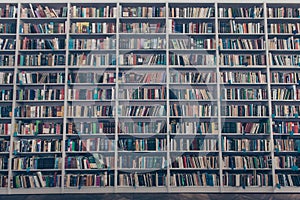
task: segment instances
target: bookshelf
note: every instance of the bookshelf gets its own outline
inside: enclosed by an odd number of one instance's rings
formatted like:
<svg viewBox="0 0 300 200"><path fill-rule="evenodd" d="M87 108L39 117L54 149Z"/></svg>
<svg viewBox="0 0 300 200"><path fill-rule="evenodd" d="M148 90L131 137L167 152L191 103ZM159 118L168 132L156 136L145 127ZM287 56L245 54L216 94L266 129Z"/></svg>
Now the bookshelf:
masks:
<svg viewBox="0 0 300 200"><path fill-rule="evenodd" d="M190 192L216 193L263 192L276 193L297 192L300 185L299 162L300 142L299 134L300 66L299 50L300 36L300 3L290 0L284 6L275 1L262 2L257 0L241 3L234 0L220 1L191 1L187 4L176 0L166 1L156 0L152 2L132 1L89 1L71 0L46 2L18 0L11 2L0 0L0 85L2 89L0 96L0 194L83 193L167 193Z"/></svg>

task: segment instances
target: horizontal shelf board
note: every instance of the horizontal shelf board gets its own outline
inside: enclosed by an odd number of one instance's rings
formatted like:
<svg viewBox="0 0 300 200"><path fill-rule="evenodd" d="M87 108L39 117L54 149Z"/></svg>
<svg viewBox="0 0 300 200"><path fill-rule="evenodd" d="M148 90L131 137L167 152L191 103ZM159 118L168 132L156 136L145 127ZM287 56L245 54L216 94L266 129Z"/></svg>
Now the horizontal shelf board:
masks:
<svg viewBox="0 0 300 200"><path fill-rule="evenodd" d="M265 19L262 17L256 17L258 18L254 17L218 17L218 20L223 21L233 20L242 21L262 21Z"/></svg>
<svg viewBox="0 0 300 200"><path fill-rule="evenodd" d="M220 52L228 53L227 52L241 53L248 52L246 53L251 52L264 52L267 50L263 49L219 49Z"/></svg>
<svg viewBox="0 0 300 200"><path fill-rule="evenodd" d="M114 169L115 168L107 169L109 168L105 168L89 169L83 169L77 168L79 169L65 169L66 173L70 173L76 171L76 172L80 171L81 174L88 173L100 172L107 171L113 171Z"/></svg>
<svg viewBox="0 0 300 200"><path fill-rule="evenodd" d="M16 120L24 120L22 119L27 120L44 120L51 119L55 120L59 119L63 119L63 117L15 117Z"/></svg>
<svg viewBox="0 0 300 200"><path fill-rule="evenodd" d="M182 21L195 20L204 20L202 21L211 20L215 20L215 17L168 17L168 19L172 19L178 21L176 20L180 21L178 20Z"/></svg>
<svg viewBox="0 0 300 200"><path fill-rule="evenodd" d="M64 88L62 87L66 85L63 83L22 83L24 84L17 83L16 85L19 87L27 87L25 88L30 87L39 87L39 88L43 86L54 86L58 88L60 88L58 87Z"/></svg>
<svg viewBox="0 0 300 200"><path fill-rule="evenodd" d="M99 103L103 102L104 103L109 102L113 102L117 100L101 100L97 99L93 100L94 99L82 100L70 100L69 98L68 102L72 103L73 102L95 102Z"/></svg>
<svg viewBox="0 0 300 200"><path fill-rule="evenodd" d="M166 51L166 49L162 48L144 48L136 49L132 48L124 49L120 48L122 49L119 49L119 53L122 55L128 53L149 53L149 51L152 55L153 51L155 51L155 53L165 53Z"/></svg>
<svg viewBox="0 0 300 200"><path fill-rule="evenodd" d="M48 66L45 65L41 66L24 66L18 65L17 68L19 70L30 70L43 71L41 70L48 71L52 71L52 73L54 69L55 70L65 71L66 66L64 65Z"/></svg>
<svg viewBox="0 0 300 200"><path fill-rule="evenodd" d="M168 169L166 168L118 168L119 173L121 172L125 173L124 172L128 173L129 171L129 173L132 172L139 172L137 173L150 172L148 171L152 172L161 171L165 171Z"/></svg>
<svg viewBox="0 0 300 200"><path fill-rule="evenodd" d="M31 194L60 194L62 192L61 187L53 187L49 188L46 187L42 188L12 188L11 191L13 194L22 194L26 195Z"/></svg>
<svg viewBox="0 0 300 200"><path fill-rule="evenodd" d="M97 153L106 154L114 154L114 151L65 151L66 154L76 154L80 155L85 154L93 154Z"/></svg>
<svg viewBox="0 0 300 200"><path fill-rule="evenodd" d="M125 21L130 20L130 21L133 20L145 20L149 21L147 20L151 21L160 20L164 20L167 18L165 17L119 17L120 21L127 20Z"/></svg>
<svg viewBox="0 0 300 200"><path fill-rule="evenodd" d="M224 186L222 187L221 188L221 192L226 193L256 193L260 193L273 192L274 188L270 186L246 186L244 190L243 187L239 186L231 186L233 187L228 186Z"/></svg>
<svg viewBox="0 0 300 200"><path fill-rule="evenodd" d="M273 133L273 137L278 138L282 137L297 138L297 139L300 138L300 134L299 133L295 133L292 135L289 133Z"/></svg>
<svg viewBox="0 0 300 200"><path fill-rule="evenodd" d="M236 119L234 118L243 119L250 119L248 120L255 119L267 119L270 117L268 116L221 116L222 119Z"/></svg>
<svg viewBox="0 0 300 200"><path fill-rule="evenodd" d="M116 18L114 17L70 17L70 21L72 22L74 21L83 22L90 21L88 22L92 21L90 22L105 21L116 21Z"/></svg>
<svg viewBox="0 0 300 200"><path fill-rule="evenodd" d="M66 50L67 49L20 49L18 50L20 54L24 55L25 52L26 54L27 55L33 53L46 53L61 54L65 54Z"/></svg>
<svg viewBox="0 0 300 200"><path fill-rule="evenodd" d="M85 53L94 54L98 54L115 53L116 51L116 49L69 49L69 53Z"/></svg>
<svg viewBox="0 0 300 200"><path fill-rule="evenodd" d="M166 88L167 84L168 83L119 83L119 87L124 88L122 87L126 88L130 86L135 86L139 87L144 86L142 87L153 86L160 86L158 87L165 86Z"/></svg>
<svg viewBox="0 0 300 200"><path fill-rule="evenodd" d="M234 66L228 65L219 65L220 70L228 69L239 70L251 70L249 71L256 69L254 70L261 69L265 69L268 67L265 65L246 65L248 66L244 65L232 65Z"/></svg>
<svg viewBox="0 0 300 200"><path fill-rule="evenodd" d="M10 104L14 101L10 100L0 100L0 103L3 104Z"/></svg>
<svg viewBox="0 0 300 200"><path fill-rule="evenodd" d="M68 120L69 119L71 118L76 120L77 119L96 119L94 120L99 119L105 119L103 120L108 119L114 119L114 117L112 116L105 116L93 117L85 116L79 117L71 116L67 116Z"/></svg>
<svg viewBox="0 0 300 200"><path fill-rule="evenodd" d="M2 134L1 133L0 138L9 138L10 136L10 132L9 135L6 135Z"/></svg>
<svg viewBox="0 0 300 200"><path fill-rule="evenodd" d="M26 17L20 17L20 20L23 21L66 21L67 19L67 17L53 17L49 18L45 17L30 17L32 18Z"/></svg>
<svg viewBox="0 0 300 200"><path fill-rule="evenodd" d="M182 36L186 37L191 36L206 36L204 37L209 36L214 36L217 34L215 33L168 33L169 36Z"/></svg>
<svg viewBox="0 0 300 200"><path fill-rule="evenodd" d="M8 173L9 170L7 169L0 169L0 172L3 173Z"/></svg>
<svg viewBox="0 0 300 200"><path fill-rule="evenodd" d="M243 36L241 37L248 36L254 36L252 37L256 36L254 37L261 36L265 36L265 33L219 33L219 37L220 35L221 37L224 36L239 36L237 37Z"/></svg>
<svg viewBox="0 0 300 200"><path fill-rule="evenodd" d="M67 34L68 33L19 33L19 35L22 39L22 37L27 37L31 39L32 37L32 39L39 38L56 38L54 37L62 38L66 38Z"/></svg>
<svg viewBox="0 0 300 200"><path fill-rule="evenodd" d="M12 169L12 172L15 173L22 173L27 172L25 173L36 172L58 172L63 170L61 169L33 169L29 168L31 169Z"/></svg>
<svg viewBox="0 0 300 200"><path fill-rule="evenodd" d="M127 103L142 102L153 102L151 103L160 102L167 102L167 99L119 99L119 104L122 105L124 105L121 103Z"/></svg>
<svg viewBox="0 0 300 200"><path fill-rule="evenodd" d="M242 102L247 103L255 103L257 104L266 103L269 101L266 99L243 99L237 100L239 99L233 100L227 100L223 99L220 101L224 102L233 103L239 103L237 102L244 103Z"/></svg>
<svg viewBox="0 0 300 200"><path fill-rule="evenodd" d="M16 134L18 135L14 135L14 137L31 138L40 138L44 137L49 138L59 138L61 137L62 139L63 135L64 134Z"/></svg>
<svg viewBox="0 0 300 200"><path fill-rule="evenodd" d="M11 117L1 117L0 120L11 120L13 118Z"/></svg>
<svg viewBox="0 0 300 200"><path fill-rule="evenodd" d="M247 169L241 168L229 168L223 167L222 169L225 171L231 172L236 171L245 171L243 172L250 171L270 171L273 169L271 168L245 168Z"/></svg>
<svg viewBox="0 0 300 200"><path fill-rule="evenodd" d="M199 53L212 52L217 50L215 49L179 49L173 48L175 49L170 48L169 50L170 54L171 52L180 53Z"/></svg>
<svg viewBox="0 0 300 200"><path fill-rule="evenodd" d="M172 172L176 172L181 171L185 172L186 171L211 171L217 173L215 172L219 172L220 169L218 168L172 168L171 166L170 171Z"/></svg>
<svg viewBox="0 0 300 200"><path fill-rule="evenodd" d="M170 154L172 155L173 154L198 154L200 155L211 154L209 155L214 154L219 154L219 151L211 150L211 151L195 150L170 150Z"/></svg>
<svg viewBox="0 0 300 200"><path fill-rule="evenodd" d="M21 104L22 103L37 103L35 104L44 103L51 103L49 104L56 103L64 103L64 100L16 100L16 102Z"/></svg>
<svg viewBox="0 0 300 200"><path fill-rule="evenodd" d="M165 37L166 35L166 33L133 33L123 32L119 32L119 35L122 40L123 36L125 38L129 38L130 35L131 37L134 36L134 38L146 38L144 37L149 38L147 37L155 38L161 36Z"/></svg>
<svg viewBox="0 0 300 200"><path fill-rule="evenodd" d="M115 137L115 133L109 134L110 133L104 134L97 133L93 134L95 133L88 134L83 133L79 134L66 134L66 137L70 137L70 138L74 137L87 138L97 138L108 137L112 138L110 137Z"/></svg>
<svg viewBox="0 0 300 200"><path fill-rule="evenodd" d="M222 136L225 136L229 138L245 138L252 139L256 140L258 138L262 139L263 138L267 139L271 137L270 136L269 134L250 134L234 133L222 133Z"/></svg>
<svg viewBox="0 0 300 200"><path fill-rule="evenodd" d="M79 187L81 188L77 187L64 187L63 190L64 193L72 193L70 194L78 193L82 194L83 193L87 194L92 193L115 193L115 188L111 186L99 187L101 186L88 186L90 187L84 186Z"/></svg>
<svg viewBox="0 0 300 200"><path fill-rule="evenodd" d="M142 154L149 155L161 155L159 156L166 154L167 154L167 153L166 149L165 151L147 150L141 151L137 151L131 150L133 151L128 150L124 150L118 149L118 154L121 155L126 154L124 155L129 154L133 154L140 155L138 154L144 155Z"/></svg>
<svg viewBox="0 0 300 200"><path fill-rule="evenodd" d="M197 133L193 134L187 133L170 133L170 137L183 138L193 138L204 137L208 139L209 138L218 138L219 135L217 134L207 134L209 133L203 134Z"/></svg>
<svg viewBox="0 0 300 200"><path fill-rule="evenodd" d="M269 52L274 53L272 52L276 53L280 53L284 52L289 53L299 53L300 51L300 49L269 49Z"/></svg>
<svg viewBox="0 0 300 200"><path fill-rule="evenodd" d="M271 151L249 151L251 150L246 151L240 150L242 151L235 151L225 150L227 151L222 151L222 154L226 156L229 155L256 155L261 154L265 155L266 154L270 154L271 156Z"/></svg>
<svg viewBox="0 0 300 200"><path fill-rule="evenodd" d="M139 68L140 69L146 69L147 71L153 69L157 69L155 70L159 69L166 70L167 66L168 65L119 65L119 69L124 69L126 70L131 69L131 70Z"/></svg>
<svg viewBox="0 0 300 200"><path fill-rule="evenodd" d="M139 139L146 138L165 138L167 137L167 133L118 133L118 138L141 138Z"/></svg>
<svg viewBox="0 0 300 200"><path fill-rule="evenodd" d="M23 156L28 155L51 155L52 154L53 155L60 154L64 153L61 151L58 151L54 152L16 152L16 155L25 155Z"/></svg>
<svg viewBox="0 0 300 200"><path fill-rule="evenodd" d="M276 151L276 149L274 153L275 157L277 156L286 155L299 155L299 151L288 151L280 150Z"/></svg>
<svg viewBox="0 0 300 200"><path fill-rule="evenodd" d="M197 102L200 104L201 103L214 102L216 105L216 102L219 100L215 99L210 99L212 100L208 99L207 100L205 99L193 99L189 100L183 99L169 99L169 101L170 103L175 102L183 102L181 103L188 102L198 103Z"/></svg>
<svg viewBox="0 0 300 200"><path fill-rule="evenodd" d="M115 87L116 85L116 83L68 83L68 86L72 86L72 88L73 88L77 86L86 86L84 87L90 86L92 88L96 87L94 86L109 87ZM76 87L75 89L77 89Z"/></svg>

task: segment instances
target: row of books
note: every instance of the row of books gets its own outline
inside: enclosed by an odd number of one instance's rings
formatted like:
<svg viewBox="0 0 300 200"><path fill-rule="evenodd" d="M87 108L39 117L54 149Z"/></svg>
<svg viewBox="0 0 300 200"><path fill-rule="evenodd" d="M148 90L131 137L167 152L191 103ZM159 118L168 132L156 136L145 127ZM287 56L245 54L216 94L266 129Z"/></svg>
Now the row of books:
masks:
<svg viewBox="0 0 300 200"><path fill-rule="evenodd" d="M91 152L100 151L114 151L115 149L115 143L114 145L115 140L113 139L105 138L101 138L77 139L71 137L66 140L66 151L69 152L88 152L93 151Z"/></svg>
<svg viewBox="0 0 300 200"><path fill-rule="evenodd" d="M32 169L61 169L62 163L62 158L60 157L39 157L33 156L31 157L14 157L12 160L12 168L13 170Z"/></svg>
<svg viewBox="0 0 300 200"><path fill-rule="evenodd" d="M97 54L95 51L93 54L93 51L90 55L90 53L75 53L69 54L68 64L71 66L94 66L96 67L105 65L106 66L112 65L116 65L116 56L117 55L108 53L106 54Z"/></svg>
<svg viewBox="0 0 300 200"><path fill-rule="evenodd" d="M16 43L15 39L4 39L0 38L0 49L3 50L14 50L16 47Z"/></svg>
<svg viewBox="0 0 300 200"><path fill-rule="evenodd" d="M138 117L147 116L155 116L159 117L166 116L166 111L167 113L166 106L167 105L160 105L144 106L134 105L130 106L124 105L120 105L120 115L123 116L134 116Z"/></svg>
<svg viewBox="0 0 300 200"><path fill-rule="evenodd" d="M280 121L276 121L275 123L274 121L272 125L273 131L275 134L287 134L291 135L295 133L295 134L299 133L299 126L300 126L299 122Z"/></svg>
<svg viewBox="0 0 300 200"><path fill-rule="evenodd" d="M94 22L73 22L75 23L71 23L70 29L70 33L85 34L95 34L100 33L104 34L109 33L116 33L116 25L115 23L99 22L98 23Z"/></svg>
<svg viewBox="0 0 300 200"><path fill-rule="evenodd" d="M286 116L294 117L295 117L295 116L300 114L300 106L294 105L274 105L272 108L272 112L275 117L278 116L283 116L288 117Z"/></svg>
<svg viewBox="0 0 300 200"><path fill-rule="evenodd" d="M14 130L16 135L16 136L27 135L48 134L59 134L57 135L63 134L63 127L62 123L56 122L43 122L39 120L35 120L37 121L31 123L19 121L17 123Z"/></svg>
<svg viewBox="0 0 300 200"><path fill-rule="evenodd" d="M119 48L122 49L161 49L166 49L166 40L167 39L158 37L159 38L127 38L129 39L121 38L119 41Z"/></svg>
<svg viewBox="0 0 300 200"><path fill-rule="evenodd" d="M283 7L269 7L268 10L268 17L271 18L296 18L300 17L300 9L298 8L294 8L282 6Z"/></svg>
<svg viewBox="0 0 300 200"><path fill-rule="evenodd" d="M22 5L20 13L21 18L50 18L67 17L67 12L68 8L65 6L59 7L58 9L56 8L52 8L46 5L37 4L33 4L29 3L29 4Z"/></svg>
<svg viewBox="0 0 300 200"><path fill-rule="evenodd" d="M251 23L253 22L245 23L241 23L234 21L236 20L231 20L228 22L220 22L219 25L219 33L227 33L246 34L257 34L262 33L264 32L263 28L263 24L259 22L257 23Z"/></svg>
<svg viewBox="0 0 300 200"><path fill-rule="evenodd" d="M141 139L137 139L127 138L129 139L123 138L119 138L118 143L118 150L123 151L167 151L167 140L164 138L153 138Z"/></svg>
<svg viewBox="0 0 300 200"><path fill-rule="evenodd" d="M172 65L188 66L191 65L204 65L211 66L215 64L216 63L215 56L212 54L196 54L193 53L189 54L170 54L169 57L169 64Z"/></svg>
<svg viewBox="0 0 300 200"><path fill-rule="evenodd" d="M67 32L66 29L66 22L56 22L38 23L29 23L23 22L25 23L20 23L20 27L19 32L21 34L50 34L48 35L55 34L63 34ZM13 33L15 33L14 29L10 31Z"/></svg>
<svg viewBox="0 0 300 200"><path fill-rule="evenodd" d="M123 71L125 72L120 72L119 77L119 82L122 83L166 83L166 72L164 71L153 72L137 71Z"/></svg>
<svg viewBox="0 0 300 200"><path fill-rule="evenodd" d="M0 66L14 66L15 64L15 56L13 55L0 55ZM1 73L3 73L2 71Z"/></svg>
<svg viewBox="0 0 300 200"><path fill-rule="evenodd" d="M65 65L65 55L61 54L54 54L50 53L46 54L40 53L39 54L33 55L19 55L18 60L18 65L23 66L63 66Z"/></svg>
<svg viewBox="0 0 300 200"><path fill-rule="evenodd" d="M258 6L254 6L252 7L241 7L237 8L233 7L222 7L218 9L219 11L219 17L222 18L240 18L262 18L264 14L263 9L263 8Z"/></svg>
<svg viewBox="0 0 300 200"><path fill-rule="evenodd" d="M119 32L122 33L143 33L147 34L156 33L165 33L166 31L166 26L165 24L161 22L153 23L149 22L137 23L131 23L123 22L121 21L119 25Z"/></svg>
<svg viewBox="0 0 300 200"><path fill-rule="evenodd" d="M255 54L242 54L238 55L234 54L222 54L221 52L220 57L220 62L219 60L220 65L228 65L232 66L237 65L242 65L246 66L251 65L266 65L266 57L265 55Z"/></svg>
<svg viewBox="0 0 300 200"><path fill-rule="evenodd" d="M219 158L216 156L205 156L187 155L184 155L176 157L171 157L172 163L171 168L175 169L176 168L181 168L179 169L187 168L214 169L219 168Z"/></svg>
<svg viewBox="0 0 300 200"><path fill-rule="evenodd" d="M178 103L173 103L175 104L170 105L170 116L181 116L200 117L210 117L217 116L218 114L217 109L217 105L205 104L201 105L203 104L197 105L199 104L193 105L190 104L186 105Z"/></svg>
<svg viewBox="0 0 300 200"><path fill-rule="evenodd" d="M190 37L192 38L176 39L170 39L169 42L169 48L172 49L208 49L206 50L216 49L216 43L214 39L212 38L203 39L201 38L194 38Z"/></svg>
<svg viewBox="0 0 300 200"><path fill-rule="evenodd" d="M201 100L212 100L216 99L214 94L212 90L208 89L171 89L170 92L170 98L171 100L175 99L188 100L196 100L194 99Z"/></svg>
<svg viewBox="0 0 300 200"><path fill-rule="evenodd" d="M157 120L154 122L120 122L118 126L120 135L121 137L121 134L127 134L134 133L138 134L141 133L146 134L162 133L166 133L167 131L166 121L157 121Z"/></svg>
<svg viewBox="0 0 300 200"><path fill-rule="evenodd" d="M17 83L22 84L42 83L54 83L58 84L60 83L64 83L65 79L65 73L63 72L35 72L25 71L21 71L17 74L18 80L17 78Z"/></svg>
<svg viewBox="0 0 300 200"><path fill-rule="evenodd" d="M275 168L278 169L286 169L296 167L294 166L299 167L300 165L300 161L298 157L299 156L290 156L286 155L288 156L275 156L274 160L275 162Z"/></svg>
<svg viewBox="0 0 300 200"><path fill-rule="evenodd" d="M163 87L157 88L139 87L135 89L129 88L131 89L120 89L118 93L119 93L119 99L125 99L129 100L136 99L145 99L143 100L150 99L166 99L166 88L162 86Z"/></svg>
<svg viewBox="0 0 300 200"><path fill-rule="evenodd" d="M170 7L169 10L169 15L170 17L185 18L207 18L214 17L215 15L214 11L214 7Z"/></svg>
<svg viewBox="0 0 300 200"><path fill-rule="evenodd" d="M64 106L48 106L42 105L38 106L32 105L27 105L23 106L17 106L15 109L15 117L28 118L39 118L58 117L63 117L64 115Z"/></svg>
<svg viewBox="0 0 300 200"><path fill-rule="evenodd" d="M83 156L67 156L65 159L65 169L105 169L109 168L114 169L114 157L104 157L100 154L91 154L93 155Z"/></svg>
<svg viewBox="0 0 300 200"><path fill-rule="evenodd" d="M115 38L105 37L106 38L94 39L75 39L71 38L68 43L70 51L71 50L93 50L112 49L116 49L116 40Z"/></svg>
<svg viewBox="0 0 300 200"><path fill-rule="evenodd" d="M0 136L3 135L10 135L12 130L12 126L11 123L0 123Z"/></svg>
<svg viewBox="0 0 300 200"><path fill-rule="evenodd" d="M16 23L14 22L10 23L0 23L0 33L3 34L15 34L16 32Z"/></svg>
<svg viewBox="0 0 300 200"><path fill-rule="evenodd" d="M296 151L300 150L300 146L298 146L299 144L299 140L289 139L274 139L274 150L275 148L276 152L289 151Z"/></svg>
<svg viewBox="0 0 300 200"><path fill-rule="evenodd" d="M268 108L268 106L266 105L262 105L248 104L246 105L230 105L222 106L221 115L224 116L231 116L235 117L240 116L251 117L249 116L261 117L265 117L269 115Z"/></svg>
<svg viewBox="0 0 300 200"><path fill-rule="evenodd" d="M52 39L30 39L27 37L23 37L25 38L20 39L20 50L47 50L45 49L54 50L60 50L58 49L64 50L66 42L65 39L54 38Z"/></svg>
<svg viewBox="0 0 300 200"><path fill-rule="evenodd" d="M223 164L225 168L238 169L271 169L272 164L272 160L271 156L224 156L223 159Z"/></svg>
<svg viewBox="0 0 300 200"><path fill-rule="evenodd" d="M270 77L271 81L271 83L298 83L298 82L300 79L300 73L295 71L291 72L285 72L281 71L283 72L272 72Z"/></svg>
<svg viewBox="0 0 300 200"><path fill-rule="evenodd" d="M60 89L54 89L48 88L50 89L18 89L16 94L16 100L22 101L27 100L32 100L36 101L43 100L64 100L64 88Z"/></svg>
<svg viewBox="0 0 300 200"><path fill-rule="evenodd" d="M167 177L165 173L161 172L153 172L151 173L129 173L119 174L118 177L118 181L117 185L122 187L126 186L137 187L155 187L166 186L167 184Z"/></svg>
<svg viewBox="0 0 300 200"><path fill-rule="evenodd" d="M171 120L171 122L169 126L170 128L170 132L173 134L217 134L218 132L218 124L215 122L202 122L198 121L194 122L179 122L175 119L173 120Z"/></svg>
<svg viewBox="0 0 300 200"><path fill-rule="evenodd" d="M192 186L196 186L211 187L220 186L219 176L218 174L204 173L197 171L198 172L186 173L172 173L170 176L170 185L173 186L177 187Z"/></svg>
<svg viewBox="0 0 300 200"><path fill-rule="evenodd" d="M255 151L266 152L271 151L270 141L266 139L237 139L224 136L222 138L222 151L239 151L237 152L246 151Z"/></svg>
<svg viewBox="0 0 300 200"><path fill-rule="evenodd" d="M265 43L263 38L257 39L224 39L220 38L219 41L221 51L223 49L235 49L252 50L254 49L261 50L265 48Z"/></svg>
<svg viewBox="0 0 300 200"><path fill-rule="evenodd" d="M171 69L170 73L169 78L170 76L170 83L187 83L191 84L206 83L216 83L217 78L216 73L217 72L211 71L206 72L204 71L172 71ZM240 74L242 73L241 71ZM223 73L225 73L224 71Z"/></svg>
<svg viewBox="0 0 300 200"><path fill-rule="evenodd" d="M8 176L6 175L0 175L0 188L7 188L8 186Z"/></svg>
<svg viewBox="0 0 300 200"><path fill-rule="evenodd" d="M269 54L269 61L270 65L279 66L299 66L300 64L300 56L298 55L292 55L294 54L288 55L278 55L270 53Z"/></svg>
<svg viewBox="0 0 300 200"><path fill-rule="evenodd" d="M275 34L296 34L300 32L300 23L270 23L268 27L268 33Z"/></svg>
<svg viewBox="0 0 300 200"><path fill-rule="evenodd" d="M1 140L0 141L0 148L1 152L9 152L10 146L10 141L6 140L7 139L3 139ZM7 161L6 163L7 159L6 158L2 158L5 159L1 161L1 162L4 167L5 164L7 170Z"/></svg>
<svg viewBox="0 0 300 200"><path fill-rule="evenodd" d="M114 107L110 105L90 105L86 106L78 105L71 105L67 107L67 116L70 117L80 117L78 118L85 117L111 117L115 115Z"/></svg>
<svg viewBox="0 0 300 200"><path fill-rule="evenodd" d="M259 89L241 88L222 88L221 93L221 95L222 99L227 100L257 100L268 99L267 89Z"/></svg>
<svg viewBox="0 0 300 200"><path fill-rule="evenodd" d="M278 185L284 187L299 187L300 185L300 176L297 174L275 174L275 181L277 184Z"/></svg>
<svg viewBox="0 0 300 200"><path fill-rule="evenodd" d="M70 14L71 18L101 18L115 18L117 14L117 8L114 6L107 5L105 6L101 6L99 5L98 7L88 6L90 7L82 6L72 5L70 9Z"/></svg>
<svg viewBox="0 0 300 200"><path fill-rule="evenodd" d="M1 18L16 18L17 16L17 6L12 4L5 4L5 6L1 7L0 10L0 14Z"/></svg>
<svg viewBox="0 0 300 200"><path fill-rule="evenodd" d="M166 158L163 156L149 156L127 155L122 155L124 156L119 156L118 161L118 168L122 169L162 169L166 168L167 164Z"/></svg>
<svg viewBox="0 0 300 200"><path fill-rule="evenodd" d="M165 17L166 15L166 10L165 6L160 6L162 7L156 6L146 6L128 7L121 5L120 11L121 11L120 16L123 17L145 17L149 18L154 17Z"/></svg>
<svg viewBox="0 0 300 200"><path fill-rule="evenodd" d="M226 186L242 187L244 188L248 186L258 186L260 187L273 186L273 179L271 174L261 173L253 172L253 174L238 173L240 174L234 173L234 174L226 172L223 176L223 185Z"/></svg>
<svg viewBox="0 0 300 200"><path fill-rule="evenodd" d="M298 89L295 87L291 88L277 88L271 89L271 96L272 100L296 100L300 99L300 89Z"/></svg>
<svg viewBox="0 0 300 200"><path fill-rule="evenodd" d="M69 188L73 188L90 187L101 187L114 186L114 174L103 172L104 173L96 174L77 174L79 173L73 174L66 174L65 179L66 180L65 187Z"/></svg>
<svg viewBox="0 0 300 200"><path fill-rule="evenodd" d="M8 106L2 105L4 106L0 106L0 117L7 118L8 117L12 117L12 106Z"/></svg>
<svg viewBox="0 0 300 200"><path fill-rule="evenodd" d="M215 32L215 28L212 22L204 22L200 23L192 22L187 23L178 21L175 20L177 19L171 19L167 22L169 23L170 30L169 28L169 33L191 33L189 34L196 33L213 33Z"/></svg>
<svg viewBox="0 0 300 200"><path fill-rule="evenodd" d="M1 93L0 91L0 101L6 101L13 100L13 90L11 89L3 89Z"/></svg>
<svg viewBox="0 0 300 200"><path fill-rule="evenodd" d="M268 45L270 50L283 50L300 49L300 38L295 38L292 36L286 39L282 39L275 37L271 39L268 40Z"/></svg>
<svg viewBox="0 0 300 200"><path fill-rule="evenodd" d="M104 89L97 88L93 89L68 89L68 99L71 100L111 100L115 98L115 93L114 88L110 89Z"/></svg>
<svg viewBox="0 0 300 200"><path fill-rule="evenodd" d="M219 144L217 139L213 139L197 138L177 138L176 136L173 138L171 138L170 145L170 150L173 151L203 151L208 152L213 151L218 151L218 144Z"/></svg>
<svg viewBox="0 0 300 200"><path fill-rule="evenodd" d="M73 71L75 72L70 72L68 75L68 82L69 84L80 83L96 83L94 84L101 83L115 83L116 79L116 73L114 72L105 71L105 72L80 72Z"/></svg>
<svg viewBox="0 0 300 200"><path fill-rule="evenodd" d="M246 134L267 134L269 130L268 127L267 123L262 120L260 121L262 122L226 122L222 123L222 133L229 133Z"/></svg>
<svg viewBox="0 0 300 200"><path fill-rule="evenodd" d="M13 141L13 150L16 154L21 153L32 152L30 153L39 152L47 153L52 152L61 152L62 148L62 143L64 142L60 139L20 139L22 140L17 140Z"/></svg>
<svg viewBox="0 0 300 200"><path fill-rule="evenodd" d="M128 53L119 55L119 64L122 65L166 65L166 54L143 54Z"/></svg>
<svg viewBox="0 0 300 200"><path fill-rule="evenodd" d="M42 172L37 172L31 175L24 174L16 175L12 177L12 188L43 188L48 187L46 188L53 187L61 187L62 183L62 176L56 173L49 175L43 175Z"/></svg>
<svg viewBox="0 0 300 200"><path fill-rule="evenodd" d="M66 130L68 135L73 135L77 134L79 136L82 134L115 134L115 122L108 122L110 121L104 122L84 122L76 121L76 123L74 122L68 122L67 125L67 130Z"/></svg>

